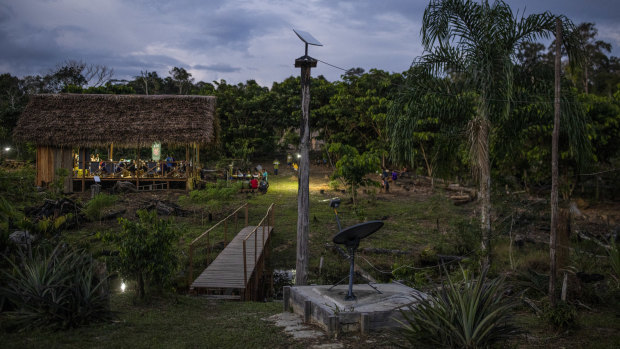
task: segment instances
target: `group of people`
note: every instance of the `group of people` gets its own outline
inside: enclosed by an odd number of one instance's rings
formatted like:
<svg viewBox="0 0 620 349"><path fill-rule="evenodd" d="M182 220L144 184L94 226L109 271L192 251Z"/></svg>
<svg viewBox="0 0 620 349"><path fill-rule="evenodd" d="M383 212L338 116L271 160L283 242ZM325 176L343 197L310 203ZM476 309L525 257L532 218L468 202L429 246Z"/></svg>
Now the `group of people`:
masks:
<svg viewBox="0 0 620 349"><path fill-rule="evenodd" d="M386 168L383 168L381 175L381 185L382 187L385 191L387 194L389 191L390 181L395 182L398 178L398 173L395 169L391 171Z"/></svg>
<svg viewBox="0 0 620 349"><path fill-rule="evenodd" d="M166 159L162 162L138 160L121 159L117 161L103 159L99 153L89 155L90 162L86 166L85 174L88 176L108 176L115 175L127 177L137 175L143 176L146 175L162 175L171 176L175 173L182 173L186 171L185 162L176 162L172 155L167 155ZM82 163L80 163L79 154L74 153L74 171L76 176L81 176L83 171L82 167Z"/></svg>

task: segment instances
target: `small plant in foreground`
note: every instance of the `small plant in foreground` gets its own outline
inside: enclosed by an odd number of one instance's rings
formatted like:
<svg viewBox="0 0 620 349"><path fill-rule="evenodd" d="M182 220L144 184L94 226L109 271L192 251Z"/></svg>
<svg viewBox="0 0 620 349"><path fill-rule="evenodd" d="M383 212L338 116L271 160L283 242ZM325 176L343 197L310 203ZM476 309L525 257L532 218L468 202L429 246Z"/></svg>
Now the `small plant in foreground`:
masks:
<svg viewBox="0 0 620 349"><path fill-rule="evenodd" d="M403 311L404 322L398 333L414 347L475 348L487 347L499 342L506 340L519 331L511 322L512 309L517 304L503 296L503 286L504 282L502 278L487 280L485 269L477 278L471 276L462 269L464 281L456 283L447 275L447 281L441 289L431 292L428 298L416 297L419 302L414 306L409 306L409 311Z"/></svg>
<svg viewBox="0 0 620 349"><path fill-rule="evenodd" d="M615 274L615 278L620 278L620 248L618 244L620 244L614 239L613 239L610 244L610 249L607 250L609 262L611 269L612 273Z"/></svg>
<svg viewBox="0 0 620 349"><path fill-rule="evenodd" d="M99 193L85 205L84 213L89 220L94 221L100 221L102 214L102 210L115 204L117 200L117 197L113 195L108 195L104 193Z"/></svg>
<svg viewBox="0 0 620 349"><path fill-rule="evenodd" d="M171 280L179 264L179 260L175 245L178 235L178 231L172 227L172 220L159 219L155 211L138 210L137 214L139 218L136 222L120 218L121 231L117 233L103 233L103 240L115 243L119 250L118 263L121 275L127 279L133 279L137 281L138 298L145 299L145 282L162 288L171 284Z"/></svg>
<svg viewBox="0 0 620 349"><path fill-rule="evenodd" d="M95 273L96 263L89 254L81 250L71 250L59 244L53 248L45 245L39 245L36 249L20 252L16 261L7 259L13 270L2 272L6 282L0 291L13 306L14 310L5 313L10 323L22 330L30 328L71 328L102 320L110 319L112 315L109 308L109 293L104 289L108 277L99 278Z"/></svg>
<svg viewBox="0 0 620 349"><path fill-rule="evenodd" d="M558 329L567 329L575 326L577 322L577 312L574 306L560 300L554 308L549 305L546 306L543 312L543 317L547 323Z"/></svg>

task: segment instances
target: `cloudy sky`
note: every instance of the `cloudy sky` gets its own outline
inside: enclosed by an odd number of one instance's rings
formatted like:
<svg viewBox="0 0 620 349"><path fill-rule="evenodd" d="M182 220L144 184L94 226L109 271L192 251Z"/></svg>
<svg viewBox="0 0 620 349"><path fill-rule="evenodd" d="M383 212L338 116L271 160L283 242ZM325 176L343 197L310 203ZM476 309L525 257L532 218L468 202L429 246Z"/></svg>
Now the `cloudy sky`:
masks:
<svg viewBox="0 0 620 349"><path fill-rule="evenodd" d="M293 33L292 28L304 30L315 36L325 46L309 48L311 56L343 68L360 67L366 69L377 68L393 72L401 72L407 69L414 58L422 53L419 34L421 19L427 0L202 0L0 0L0 72L20 76L45 73L62 61L72 59L113 67L117 79L131 79L143 70L156 71L164 77L173 66L183 67L192 73L197 82L225 79L229 84L254 79L265 86L299 73L293 66L294 59L303 55L303 44ZM596 22L600 38L613 44L613 55L620 56L620 0L506 0L514 10L525 10L526 14L546 11L565 14L575 22ZM322 74L331 81L338 79L343 72L320 62L313 75Z"/></svg>

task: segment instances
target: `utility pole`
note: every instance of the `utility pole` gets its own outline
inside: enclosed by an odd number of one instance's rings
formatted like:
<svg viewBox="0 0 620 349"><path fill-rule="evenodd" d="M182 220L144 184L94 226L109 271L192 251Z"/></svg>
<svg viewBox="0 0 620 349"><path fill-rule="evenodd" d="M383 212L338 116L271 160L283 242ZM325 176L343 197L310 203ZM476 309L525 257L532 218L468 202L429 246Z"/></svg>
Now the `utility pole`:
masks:
<svg viewBox="0 0 620 349"><path fill-rule="evenodd" d="M296 285L307 285L308 276L309 254L309 248L308 244L309 236L309 166L310 166L308 145L310 140L309 117L310 91L310 84L311 68L317 66L317 60L308 55L308 45L322 46L322 44L308 33L302 31L294 30L297 35L305 44L305 55L295 60L295 67L301 68L301 92L302 104L301 102L302 116L300 126L300 154L298 174L298 208L296 262Z"/></svg>
<svg viewBox="0 0 620 349"><path fill-rule="evenodd" d="M555 76L554 120L554 126L552 136L552 177L551 200L551 215L550 238L550 268L549 291L550 303L552 307L556 307L556 296L555 298L557 268L556 263L556 249L558 218L558 145L560 122L560 105L561 73L561 55L562 33L562 23L560 19L556 19Z"/></svg>

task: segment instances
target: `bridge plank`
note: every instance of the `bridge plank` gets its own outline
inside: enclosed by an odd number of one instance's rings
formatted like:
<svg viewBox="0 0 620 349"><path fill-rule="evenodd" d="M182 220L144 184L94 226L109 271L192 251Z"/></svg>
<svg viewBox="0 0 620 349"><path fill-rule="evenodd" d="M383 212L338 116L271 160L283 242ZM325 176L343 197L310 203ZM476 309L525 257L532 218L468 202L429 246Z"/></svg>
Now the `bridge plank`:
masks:
<svg viewBox="0 0 620 349"><path fill-rule="evenodd" d="M246 264L247 272L246 279L244 282L243 267L243 239L254 230L255 226L247 226L240 231L208 267L196 278L191 287L195 289L203 288L214 289L224 289L228 288L245 289L245 285L250 279L254 271L255 265L254 257L255 253L255 239L252 235L246 242ZM257 231L256 257L259 261L263 252L263 228L259 227ZM272 231L273 227L266 227L264 230L264 241L267 241Z"/></svg>

